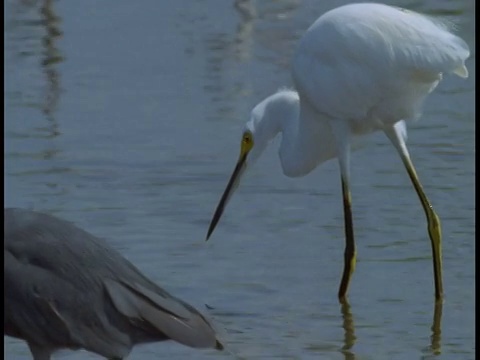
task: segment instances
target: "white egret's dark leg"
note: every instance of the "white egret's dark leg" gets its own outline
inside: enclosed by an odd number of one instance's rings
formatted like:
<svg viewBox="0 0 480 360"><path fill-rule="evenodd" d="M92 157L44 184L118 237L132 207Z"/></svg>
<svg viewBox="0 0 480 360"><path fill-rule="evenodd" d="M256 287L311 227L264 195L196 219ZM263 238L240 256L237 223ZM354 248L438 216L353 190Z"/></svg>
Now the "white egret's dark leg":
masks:
<svg viewBox="0 0 480 360"><path fill-rule="evenodd" d="M337 147L341 178L344 215L344 222L346 242L344 254L344 268L338 294L339 299L342 303L346 301L346 295L351 276L355 270L356 260L356 254L354 237L353 222L351 204L351 197L349 181L350 179L350 131L348 123L340 120L332 120L330 123Z"/></svg>
<svg viewBox="0 0 480 360"><path fill-rule="evenodd" d="M410 158L408 150L405 143L406 133L403 122L398 122L392 127L384 130L386 134L396 148L405 166L409 176L418 195L425 212L427 220L428 230L431 242L433 259L435 294L437 301L443 297L442 272L442 260L441 237L441 226L439 217L438 217L424 192L412 162Z"/></svg>

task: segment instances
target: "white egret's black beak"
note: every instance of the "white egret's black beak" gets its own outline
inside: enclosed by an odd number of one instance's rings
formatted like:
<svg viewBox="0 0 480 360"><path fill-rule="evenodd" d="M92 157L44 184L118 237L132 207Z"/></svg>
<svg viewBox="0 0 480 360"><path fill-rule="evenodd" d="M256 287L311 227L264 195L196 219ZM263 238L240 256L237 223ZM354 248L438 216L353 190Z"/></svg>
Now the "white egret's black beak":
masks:
<svg viewBox="0 0 480 360"><path fill-rule="evenodd" d="M246 168L247 161L247 157L250 151L253 147L253 136L251 132L247 131L243 134L241 145L240 156L234 170L231 176L226 188L216 209L209 227L207 234L206 241L207 241L213 232L223 213L231 196L237 188L240 182L240 179Z"/></svg>
<svg viewBox="0 0 480 360"><path fill-rule="evenodd" d="M242 175L246 167L246 159L248 154L246 153L240 157L232 174L226 188L216 209L209 227L206 239L207 241L213 232L224 211L224 210L232 195L238 186Z"/></svg>

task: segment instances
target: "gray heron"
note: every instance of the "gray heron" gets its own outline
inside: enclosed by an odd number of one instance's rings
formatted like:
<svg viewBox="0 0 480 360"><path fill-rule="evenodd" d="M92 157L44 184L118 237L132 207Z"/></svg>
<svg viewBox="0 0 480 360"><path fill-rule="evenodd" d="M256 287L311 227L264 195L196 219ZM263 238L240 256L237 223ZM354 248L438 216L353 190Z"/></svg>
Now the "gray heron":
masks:
<svg viewBox="0 0 480 360"><path fill-rule="evenodd" d="M9 208L4 210L4 335L26 340L35 360L48 360L53 352L60 349L84 349L110 359L121 359L127 356L135 344L171 340L190 347L224 349L211 324L200 312L185 302L171 295L146 277L133 265L103 240L62 219L43 213L23 209Z"/></svg>

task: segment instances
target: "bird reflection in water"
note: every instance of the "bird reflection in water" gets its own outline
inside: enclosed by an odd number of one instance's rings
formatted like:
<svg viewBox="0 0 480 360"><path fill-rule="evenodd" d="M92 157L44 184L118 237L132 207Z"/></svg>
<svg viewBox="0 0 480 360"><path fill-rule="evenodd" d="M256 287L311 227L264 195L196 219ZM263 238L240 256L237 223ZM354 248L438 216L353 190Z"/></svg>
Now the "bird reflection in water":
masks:
<svg viewBox="0 0 480 360"><path fill-rule="evenodd" d="M345 360L353 360L357 358L353 351L353 347L357 339L355 331L354 317L352 313L350 304L346 301L341 303L342 325L344 332L343 346L341 347L340 351L344 356ZM441 354L441 327L443 307L443 301L434 301L434 306L433 319L431 329L430 344L424 352L427 357L432 355L436 356Z"/></svg>
<svg viewBox="0 0 480 360"><path fill-rule="evenodd" d="M443 303L441 300L435 302L434 309L433 321L431 329L432 330L430 350L433 355L439 355L441 352L441 324L443 308Z"/></svg>
<svg viewBox="0 0 480 360"><path fill-rule="evenodd" d="M53 0L45 0L40 9L46 33L42 39L43 51L43 58L41 62L42 68L47 81L47 86L45 92L45 99L42 105L42 111L49 122L47 130L50 137L55 137L59 135L58 124L55 119L54 115L57 108L60 97L61 90L60 83L60 75L56 66L63 61L63 57L57 48L55 42L63 35L59 27L60 19L55 13L53 7Z"/></svg>
<svg viewBox="0 0 480 360"><path fill-rule="evenodd" d="M353 360L356 358L354 353L351 350L356 341L354 321L354 318L352 314L350 305L347 301L341 302L341 310L343 321L342 325L344 330L344 344L340 351L344 354L346 360Z"/></svg>

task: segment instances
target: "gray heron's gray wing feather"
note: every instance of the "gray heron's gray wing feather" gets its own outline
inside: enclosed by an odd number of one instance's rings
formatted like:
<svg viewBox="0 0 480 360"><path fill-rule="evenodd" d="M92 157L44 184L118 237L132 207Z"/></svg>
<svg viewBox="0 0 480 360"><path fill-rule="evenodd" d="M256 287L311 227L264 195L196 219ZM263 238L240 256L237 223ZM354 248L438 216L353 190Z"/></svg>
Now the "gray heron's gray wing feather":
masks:
<svg viewBox="0 0 480 360"><path fill-rule="evenodd" d="M71 348L84 348L108 356L124 356L128 354L131 347L129 338L110 323L103 310L103 303L95 293L80 290L70 282L56 276L52 272L34 264L25 264L9 252L5 250L4 289L4 314L5 322L11 323L15 330L13 335L28 339L41 346L49 348L56 344ZM91 287L95 289L93 282Z"/></svg>
<svg viewBox="0 0 480 360"><path fill-rule="evenodd" d="M131 341L154 340L165 340L165 335L184 344L196 347L215 347L216 339L214 331L201 314L189 305L174 297L142 275L140 271L103 240L96 237L68 222L45 214L19 209L5 209L5 233L4 237L5 257L10 257L9 263L4 266L12 266L11 276L16 276L11 282L17 289L8 290L12 296L23 297L27 302L40 303L38 298L47 299L61 317L63 326L68 326L70 337L83 347L103 353L108 344L114 344L122 358L131 348ZM43 317L39 320L44 321L50 314L41 310ZM132 327L138 329L136 334L129 333ZM142 334L153 330L153 334ZM16 274L21 274L20 280Z"/></svg>
<svg viewBox="0 0 480 360"><path fill-rule="evenodd" d="M112 301L119 312L130 318L141 319L147 322L170 338L185 345L193 347L218 347L215 331L204 317L192 307L179 299L158 292L139 283L130 283L106 280L105 286Z"/></svg>
<svg viewBox="0 0 480 360"><path fill-rule="evenodd" d="M5 317L28 339L34 339L38 345L48 346L52 344L60 344L70 348L81 347L109 356L124 356L129 353L131 346L130 337L115 327L107 317L102 278L107 273L101 264L109 263L112 259L107 248L100 245L96 238L71 224L47 215L19 209L5 209L4 255L5 259L4 271Z"/></svg>

